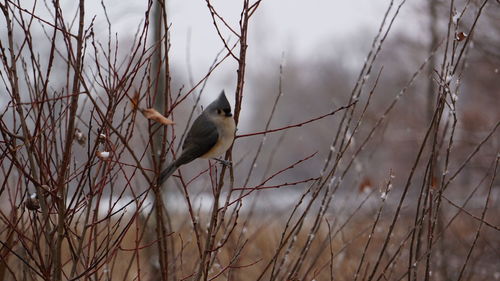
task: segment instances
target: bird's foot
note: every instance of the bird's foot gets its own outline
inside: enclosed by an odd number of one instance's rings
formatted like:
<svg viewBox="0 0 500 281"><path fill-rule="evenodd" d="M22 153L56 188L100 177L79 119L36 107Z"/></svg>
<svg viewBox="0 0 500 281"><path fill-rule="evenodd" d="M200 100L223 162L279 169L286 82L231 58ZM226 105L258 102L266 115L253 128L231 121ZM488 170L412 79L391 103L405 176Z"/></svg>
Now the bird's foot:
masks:
<svg viewBox="0 0 500 281"><path fill-rule="evenodd" d="M232 166L232 162L230 161L225 160L217 158L214 158L212 159L220 163L225 166L230 167Z"/></svg>

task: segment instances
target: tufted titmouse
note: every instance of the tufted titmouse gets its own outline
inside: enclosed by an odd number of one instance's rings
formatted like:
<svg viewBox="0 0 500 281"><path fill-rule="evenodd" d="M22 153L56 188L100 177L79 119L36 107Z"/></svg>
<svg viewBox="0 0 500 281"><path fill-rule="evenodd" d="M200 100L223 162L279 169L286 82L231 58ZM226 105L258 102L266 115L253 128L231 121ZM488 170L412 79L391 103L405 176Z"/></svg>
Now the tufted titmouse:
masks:
<svg viewBox="0 0 500 281"><path fill-rule="evenodd" d="M235 122L232 116L231 107L223 90L218 98L209 105L193 123L184 141L182 148L183 150L180 156L162 171L158 180L158 184L161 184L169 178L180 166L188 163L198 158L214 158L219 156L226 152L233 142L235 135Z"/></svg>

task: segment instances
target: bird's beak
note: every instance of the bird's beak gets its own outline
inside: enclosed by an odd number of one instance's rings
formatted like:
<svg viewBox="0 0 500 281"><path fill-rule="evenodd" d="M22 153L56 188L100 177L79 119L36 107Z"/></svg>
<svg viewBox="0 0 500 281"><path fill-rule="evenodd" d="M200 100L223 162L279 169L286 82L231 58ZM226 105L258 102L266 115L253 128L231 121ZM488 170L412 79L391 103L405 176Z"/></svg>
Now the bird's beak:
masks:
<svg viewBox="0 0 500 281"><path fill-rule="evenodd" d="M231 112L227 113L224 115L227 117L232 117L233 116Z"/></svg>

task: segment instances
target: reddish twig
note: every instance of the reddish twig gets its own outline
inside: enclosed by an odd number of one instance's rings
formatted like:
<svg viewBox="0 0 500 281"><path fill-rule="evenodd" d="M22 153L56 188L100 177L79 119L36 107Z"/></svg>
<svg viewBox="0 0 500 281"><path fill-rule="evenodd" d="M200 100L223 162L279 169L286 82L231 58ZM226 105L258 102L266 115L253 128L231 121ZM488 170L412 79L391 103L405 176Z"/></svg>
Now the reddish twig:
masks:
<svg viewBox="0 0 500 281"><path fill-rule="evenodd" d="M308 120L300 123L294 124L287 126L275 129L264 131L246 134L240 135L238 135L234 138L238 138L247 137L265 134L271 133L279 131L285 130L296 127L300 127L309 123L320 120L326 117L333 115L342 110L349 108L357 103L357 100L345 106L340 107L329 113Z"/></svg>

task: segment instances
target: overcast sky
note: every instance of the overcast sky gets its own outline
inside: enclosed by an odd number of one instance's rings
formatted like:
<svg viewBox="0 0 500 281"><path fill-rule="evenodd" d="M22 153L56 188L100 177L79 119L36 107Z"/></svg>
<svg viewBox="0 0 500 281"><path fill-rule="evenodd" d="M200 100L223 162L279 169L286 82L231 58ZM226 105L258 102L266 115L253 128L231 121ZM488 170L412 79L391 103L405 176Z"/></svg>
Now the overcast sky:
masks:
<svg viewBox="0 0 500 281"><path fill-rule="evenodd" d="M390 0L313 0L309 1L291 0L263 0L250 24L248 58L255 68L270 67L270 58L275 62L279 62L283 52L287 58L321 60L323 56L327 56L338 51L351 48L351 44L358 44L360 37L367 37L370 41L376 33ZM182 75L187 76L187 64L189 60L195 81L204 76L215 57L223 46L217 34L205 1L201 0L192 1L178 0L170 0L169 5L169 20L171 24L171 58L172 64ZM127 0L128 4L122 1L122 5L109 13L117 20L114 28L120 33L133 31L143 16L143 9L138 2ZM237 30L242 1L228 0L214 0L210 2L232 27ZM235 73L236 67L234 60L228 60L213 76L207 86L208 92L217 92L215 88L235 86L227 79L228 73ZM408 2L402 10L394 29L399 30L412 27L415 19L412 15L412 3ZM354 63L356 68L363 63L362 58L355 58L360 64ZM223 33L226 38L230 37L230 32L223 29ZM235 43L235 35L230 38ZM357 45L352 49L359 49Z"/></svg>
<svg viewBox="0 0 500 281"><path fill-rule="evenodd" d="M262 67L278 69L278 65L270 65L270 63L279 64L280 59L284 53L286 58L320 60L341 50L351 49L359 49L359 38L365 37L371 40L376 33L390 0L313 0L309 1L289 0L264 0L253 17L250 26L248 50L249 72L258 70ZM171 59L174 73L187 78L187 64L190 64L195 82L203 77L217 54L223 46L212 23L211 17L204 0L169 0L168 4L169 20L171 24ZM122 40L130 40L143 20L147 1L127 0L104 0L108 14L113 25L113 33L117 32L123 54L127 51ZM207 86L208 92L217 92L223 86L229 91L234 90L236 65L234 60L228 60L214 74ZM93 19L96 34L105 43L108 35L107 23L99 0L86 1L86 19L87 27ZM211 3L233 28L237 30L242 1L232 0L212 0ZM395 29L410 28L415 25L412 13L411 1L408 1L395 25ZM71 21L75 8L76 1L62 1L66 22ZM38 2L37 16L50 19L45 6ZM353 59L356 70L362 63L362 57ZM231 33L223 29L224 36L228 38ZM4 27L0 27L0 33L5 34ZM29 0L23 4L30 8ZM231 42L235 42L236 37L232 35ZM40 31L39 36L45 36Z"/></svg>
<svg viewBox="0 0 500 281"><path fill-rule="evenodd" d="M263 0L252 21L249 36L249 60L267 60L274 57L277 62L284 52L286 57L293 57L297 59L319 59L330 52L335 52L336 47L345 49L349 42L356 45L356 40L363 36L367 36L371 40L377 31L390 0L353 0L349 1L335 0L313 0L309 1L291 0ZM172 26L172 44L177 49L172 53L173 61L183 65L186 61L186 50L189 50L192 64L205 66L192 71L201 71L197 74L201 76L222 46L213 26L205 1L191 1L175 0L170 2L170 6ZM219 0L212 3L228 21L236 28L238 27L239 13L242 1L228 0ZM408 26L408 9L403 9L404 18L397 27Z"/></svg>

